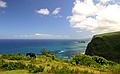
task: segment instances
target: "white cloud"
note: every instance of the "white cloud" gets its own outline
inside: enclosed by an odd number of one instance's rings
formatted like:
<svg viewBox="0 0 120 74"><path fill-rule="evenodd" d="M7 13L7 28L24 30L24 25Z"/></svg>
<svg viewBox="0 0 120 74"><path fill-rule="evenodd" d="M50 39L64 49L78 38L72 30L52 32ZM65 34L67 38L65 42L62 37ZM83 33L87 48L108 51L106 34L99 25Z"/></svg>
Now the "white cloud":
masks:
<svg viewBox="0 0 120 74"><path fill-rule="evenodd" d="M97 10L98 9L94 6L92 1L90 0L85 0L85 2L80 2L79 0L75 0L77 1L74 3L74 6L72 10L73 14L83 15L87 16L91 16L94 15L94 14Z"/></svg>
<svg viewBox="0 0 120 74"><path fill-rule="evenodd" d="M49 34L45 34L41 33L37 33L32 36L43 37L51 37L53 35Z"/></svg>
<svg viewBox="0 0 120 74"><path fill-rule="evenodd" d="M90 31L94 33L104 33L109 32L120 31L120 6L117 4L109 4L105 5L100 3L95 4L93 1L94 0L84 0L83 2L79 0L75 0L77 1L74 4L74 6L72 10L73 15L71 16L69 16L69 21L71 25L72 28L77 28L81 30L81 29ZM108 2L108 4L110 0L99 0L102 2Z"/></svg>
<svg viewBox="0 0 120 74"><path fill-rule="evenodd" d="M0 7L4 8L7 7L7 3L0 0Z"/></svg>
<svg viewBox="0 0 120 74"><path fill-rule="evenodd" d="M48 9L47 8L45 9L40 9L36 11L38 14L49 15L50 13Z"/></svg>
<svg viewBox="0 0 120 74"><path fill-rule="evenodd" d="M83 32L81 31L75 31L78 32Z"/></svg>
<svg viewBox="0 0 120 74"><path fill-rule="evenodd" d="M56 15L60 12L61 8L59 7L55 9L52 14Z"/></svg>
<svg viewBox="0 0 120 74"><path fill-rule="evenodd" d="M104 3L109 1L111 0L100 0L100 2Z"/></svg>
<svg viewBox="0 0 120 74"><path fill-rule="evenodd" d="M34 34L30 34L20 35L16 35L13 37L22 38L69 38L69 36L67 35L60 35L50 34L40 33L36 33Z"/></svg>
<svg viewBox="0 0 120 74"><path fill-rule="evenodd" d="M50 12L47 8L45 9L40 9L36 11L38 14L47 15L54 16L56 18L61 18L63 16L58 13L62 10L60 9L62 8L58 7L56 8L55 9L51 14Z"/></svg>

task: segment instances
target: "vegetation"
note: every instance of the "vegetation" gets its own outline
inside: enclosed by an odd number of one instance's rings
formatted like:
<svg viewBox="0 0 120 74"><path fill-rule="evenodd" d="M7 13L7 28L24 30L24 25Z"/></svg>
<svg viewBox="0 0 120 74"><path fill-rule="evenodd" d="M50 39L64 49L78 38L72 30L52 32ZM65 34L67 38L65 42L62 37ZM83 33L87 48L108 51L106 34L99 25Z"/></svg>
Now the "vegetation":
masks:
<svg viewBox="0 0 120 74"><path fill-rule="evenodd" d="M22 72L23 74L30 73L41 73L48 74L46 73L57 74L72 74L70 73L77 74L75 73L80 74L110 74L108 73L113 74L119 74L120 72L120 64L118 64L115 62L109 61L102 57L94 56L89 56L81 54L80 54L73 56L72 60L66 59L61 60L52 54L49 54L45 49L44 52L46 52L43 56L43 54L39 56L36 57L36 59L31 57L25 56L21 54L4 54L0 56L0 74L6 74L6 73L8 74L12 72L14 74L15 72L15 74L19 72ZM54 56L54 60L53 58Z"/></svg>
<svg viewBox="0 0 120 74"><path fill-rule="evenodd" d="M120 63L120 32L114 32L112 33L107 33L103 34L95 35L89 44L88 44L85 54L90 55L96 55L101 56L107 59L108 60L114 61Z"/></svg>
<svg viewBox="0 0 120 74"><path fill-rule="evenodd" d="M5 54L1 55L0 59L4 59L13 60L29 60L33 59L28 56L27 57L19 53L15 54Z"/></svg>
<svg viewBox="0 0 120 74"><path fill-rule="evenodd" d="M26 65L20 62L6 62L3 60L1 60L0 63L0 68L3 70L11 70L24 69L26 68Z"/></svg>
<svg viewBox="0 0 120 74"><path fill-rule="evenodd" d="M53 55L54 55L54 53L50 51L47 52L45 49L41 49L40 51L42 54L43 55L50 55L48 54Z"/></svg>

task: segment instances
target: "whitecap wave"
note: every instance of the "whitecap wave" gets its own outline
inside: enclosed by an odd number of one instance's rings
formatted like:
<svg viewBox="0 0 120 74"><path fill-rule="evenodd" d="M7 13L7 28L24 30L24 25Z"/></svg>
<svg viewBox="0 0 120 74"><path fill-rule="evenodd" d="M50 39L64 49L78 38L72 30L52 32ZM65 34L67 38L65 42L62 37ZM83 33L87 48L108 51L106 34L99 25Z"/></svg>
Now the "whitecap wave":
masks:
<svg viewBox="0 0 120 74"><path fill-rule="evenodd" d="M60 51L57 53L62 53L66 51Z"/></svg>

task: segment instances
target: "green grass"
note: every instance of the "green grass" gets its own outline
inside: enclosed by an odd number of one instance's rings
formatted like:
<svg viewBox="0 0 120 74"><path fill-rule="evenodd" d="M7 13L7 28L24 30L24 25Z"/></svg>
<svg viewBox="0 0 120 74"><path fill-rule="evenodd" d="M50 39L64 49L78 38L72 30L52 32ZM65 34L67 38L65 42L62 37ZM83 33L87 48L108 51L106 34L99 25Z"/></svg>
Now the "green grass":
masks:
<svg viewBox="0 0 120 74"><path fill-rule="evenodd" d="M20 60L16 59L17 60L13 59L9 59L8 57L7 54L4 57L2 56L4 55L0 56L1 61L0 62L0 74L27 74L32 73L30 74L34 73L45 74L49 73L54 74L69 74L73 73L82 74L101 74L99 73L103 74L116 73L116 74L120 72L120 65L114 62L110 61L107 60L101 57L95 56L93 57L85 55L79 54L75 56L74 56L72 60L61 60L55 56L54 55L49 54L45 55L37 56L36 59L35 59L28 57L25 56L20 54L19 55L15 54L8 54L9 55L10 55L9 57L13 56L13 55L17 55L16 58L19 56L19 58L21 57L22 59L22 57L26 58L30 58L29 60L23 59ZM54 57L54 58L53 60L53 55Z"/></svg>
<svg viewBox="0 0 120 74"><path fill-rule="evenodd" d="M0 72L0 74L29 74L27 70L12 70L10 71L6 71Z"/></svg>

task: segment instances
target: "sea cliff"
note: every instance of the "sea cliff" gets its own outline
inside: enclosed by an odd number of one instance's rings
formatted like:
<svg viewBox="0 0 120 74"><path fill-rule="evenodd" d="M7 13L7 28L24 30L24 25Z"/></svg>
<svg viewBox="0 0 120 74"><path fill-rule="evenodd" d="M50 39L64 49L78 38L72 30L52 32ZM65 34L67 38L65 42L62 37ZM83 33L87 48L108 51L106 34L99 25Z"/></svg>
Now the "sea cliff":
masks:
<svg viewBox="0 0 120 74"><path fill-rule="evenodd" d="M88 55L95 56L93 55L101 56L107 59L108 60L114 61L120 63L120 32L113 32L111 33L100 34L93 36L93 37L90 43L89 43L85 52L86 55Z"/></svg>

